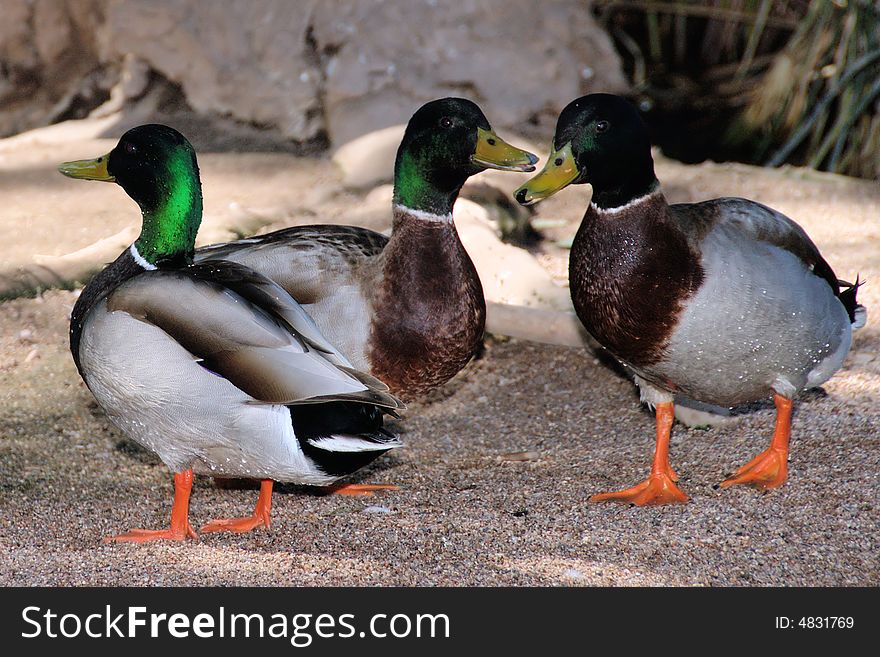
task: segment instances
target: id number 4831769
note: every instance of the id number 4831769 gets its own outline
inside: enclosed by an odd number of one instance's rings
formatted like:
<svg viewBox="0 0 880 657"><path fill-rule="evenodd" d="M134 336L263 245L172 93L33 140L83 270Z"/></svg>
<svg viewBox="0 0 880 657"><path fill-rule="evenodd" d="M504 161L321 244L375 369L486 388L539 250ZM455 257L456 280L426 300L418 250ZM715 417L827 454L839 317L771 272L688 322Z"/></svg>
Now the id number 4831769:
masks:
<svg viewBox="0 0 880 657"><path fill-rule="evenodd" d="M775 619L775 625L776 629L850 629L854 628L854 617L823 616L806 616L798 618L794 618L783 616L777 616Z"/></svg>

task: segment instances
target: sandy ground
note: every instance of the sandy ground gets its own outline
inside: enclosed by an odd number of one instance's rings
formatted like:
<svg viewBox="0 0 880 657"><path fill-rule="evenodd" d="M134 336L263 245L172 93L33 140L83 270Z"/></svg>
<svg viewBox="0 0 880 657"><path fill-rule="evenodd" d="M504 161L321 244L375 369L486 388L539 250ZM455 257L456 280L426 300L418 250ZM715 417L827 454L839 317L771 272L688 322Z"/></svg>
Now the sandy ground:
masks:
<svg viewBox="0 0 880 657"><path fill-rule="evenodd" d="M77 374L67 349L67 319L78 291L56 290L0 303L0 584L14 585L879 585L880 577L880 334L873 319L880 310L880 194L878 185L799 171L765 171L742 166L685 166L663 161L657 170L672 200L694 200L723 195L749 196L782 210L806 226L840 277L868 279L859 295L869 307L869 325L858 333L844 369L821 390L805 394L797 406L788 484L764 496L750 489L717 490L716 483L767 445L775 416L769 406L718 430L674 428L671 458L692 501L681 507L643 508L588 503L591 493L633 485L646 474L653 445L653 418L639 405L633 386L587 351L489 339L484 356L427 401L412 405L397 427L407 445L356 476L355 481L398 484L402 489L367 499L320 495L302 487L281 487L274 501L272 530L243 535L210 535L186 544L104 545L101 537L131 528L165 525L171 501L171 475L161 463L123 438L104 418ZM64 254L137 222L136 209L115 186L66 181L52 171L56 161L101 153L113 142L91 141L63 146L27 145L0 152L0 264L7 271L36 253ZM280 223L315 220L315 207L337 218L351 199L337 190L329 162L283 154L208 153L201 159L208 213L220 214L234 203L256 208L279 197L290 207ZM249 514L256 497L255 489L218 487L211 479L197 478L190 513L196 526L212 517ZM571 234L582 209L582 191L572 190L539 206L542 217L569 220L549 233L555 239ZM540 260L560 278L564 278L564 252L547 245Z"/></svg>

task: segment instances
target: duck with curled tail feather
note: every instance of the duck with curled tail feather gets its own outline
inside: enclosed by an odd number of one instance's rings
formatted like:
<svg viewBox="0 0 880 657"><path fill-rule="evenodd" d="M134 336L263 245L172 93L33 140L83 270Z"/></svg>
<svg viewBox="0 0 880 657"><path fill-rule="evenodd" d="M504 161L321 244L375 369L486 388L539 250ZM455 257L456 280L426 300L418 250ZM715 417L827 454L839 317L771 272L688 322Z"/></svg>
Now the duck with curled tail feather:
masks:
<svg viewBox="0 0 880 657"><path fill-rule="evenodd" d="M722 488L743 483L762 489L778 488L786 479L793 397L801 390L823 384L840 368L851 346L852 331L864 325L867 311L855 300L859 285L840 281L803 229L788 217L757 202L739 198L720 198L698 203L668 205L655 175L647 130L633 104L610 94L592 94L573 101L559 115L551 153L544 169L514 193L519 203L532 204L571 184L592 184L593 195L572 245L569 268L571 296L578 316L592 336L634 374L643 400L656 408L656 448L649 478L632 489L592 496L594 501L617 501L643 505L687 502L668 457L674 394L719 406L733 406L773 396L777 410L776 427L769 447L722 483Z"/></svg>
<svg viewBox="0 0 880 657"><path fill-rule="evenodd" d="M178 131L164 125L145 125L128 130L110 153L99 158L66 163L59 170L69 177L118 183L142 209L142 230L137 240L88 284L79 298L71 315L70 346L79 373L110 420L134 441L157 454L174 473L175 490L169 529L135 529L107 540L120 541L182 540L197 536L189 521L189 501L194 473L262 480L261 491L251 517L213 520L203 530L245 532L259 526L269 526L273 480L325 486L362 467L401 442L383 426L383 417L404 407L380 380L358 370L320 333L310 316L280 286L244 265L221 260L193 264L194 243L203 212L198 165L192 146Z"/></svg>

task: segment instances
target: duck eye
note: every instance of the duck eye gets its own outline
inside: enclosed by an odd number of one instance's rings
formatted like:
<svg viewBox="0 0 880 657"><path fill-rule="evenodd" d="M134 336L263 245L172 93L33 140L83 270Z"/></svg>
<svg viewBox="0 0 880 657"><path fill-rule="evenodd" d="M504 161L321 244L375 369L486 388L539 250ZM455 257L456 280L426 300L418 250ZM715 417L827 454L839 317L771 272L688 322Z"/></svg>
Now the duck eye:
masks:
<svg viewBox="0 0 880 657"><path fill-rule="evenodd" d="M440 126L443 128L447 129L452 127L453 123L452 119L449 117L443 117L440 121Z"/></svg>
<svg viewBox="0 0 880 657"><path fill-rule="evenodd" d="M596 123L596 133L604 133L609 129L610 125L608 121L603 120Z"/></svg>
<svg viewBox="0 0 880 657"><path fill-rule="evenodd" d="M126 142L124 146L125 150L126 153L130 155L135 155L138 151L137 147L133 144L128 142Z"/></svg>
<svg viewBox="0 0 880 657"><path fill-rule="evenodd" d="M562 165L564 160L563 159L562 157L557 157L554 161L555 166L560 166Z"/></svg>

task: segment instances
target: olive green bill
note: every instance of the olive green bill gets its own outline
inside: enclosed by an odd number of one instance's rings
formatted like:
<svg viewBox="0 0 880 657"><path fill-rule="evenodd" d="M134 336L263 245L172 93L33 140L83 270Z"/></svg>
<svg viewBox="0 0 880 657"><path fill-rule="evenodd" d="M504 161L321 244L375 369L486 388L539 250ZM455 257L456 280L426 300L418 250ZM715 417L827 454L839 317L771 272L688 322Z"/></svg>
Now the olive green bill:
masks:
<svg viewBox="0 0 880 657"><path fill-rule="evenodd" d="M580 174L574 159L570 142L558 150L551 152L543 170L515 191L514 196L521 205L531 205L552 195L577 179Z"/></svg>
<svg viewBox="0 0 880 657"><path fill-rule="evenodd" d="M105 155L94 159L71 161L59 165L58 170L64 175L72 178L110 182L115 182L115 178L108 173L107 164L109 159L109 155Z"/></svg>
<svg viewBox="0 0 880 657"><path fill-rule="evenodd" d="M478 135L476 151L470 158L473 162L484 167L502 170L524 172L530 172L535 170L535 164L539 159L533 154L515 147L505 142L492 129L486 130L478 127Z"/></svg>

